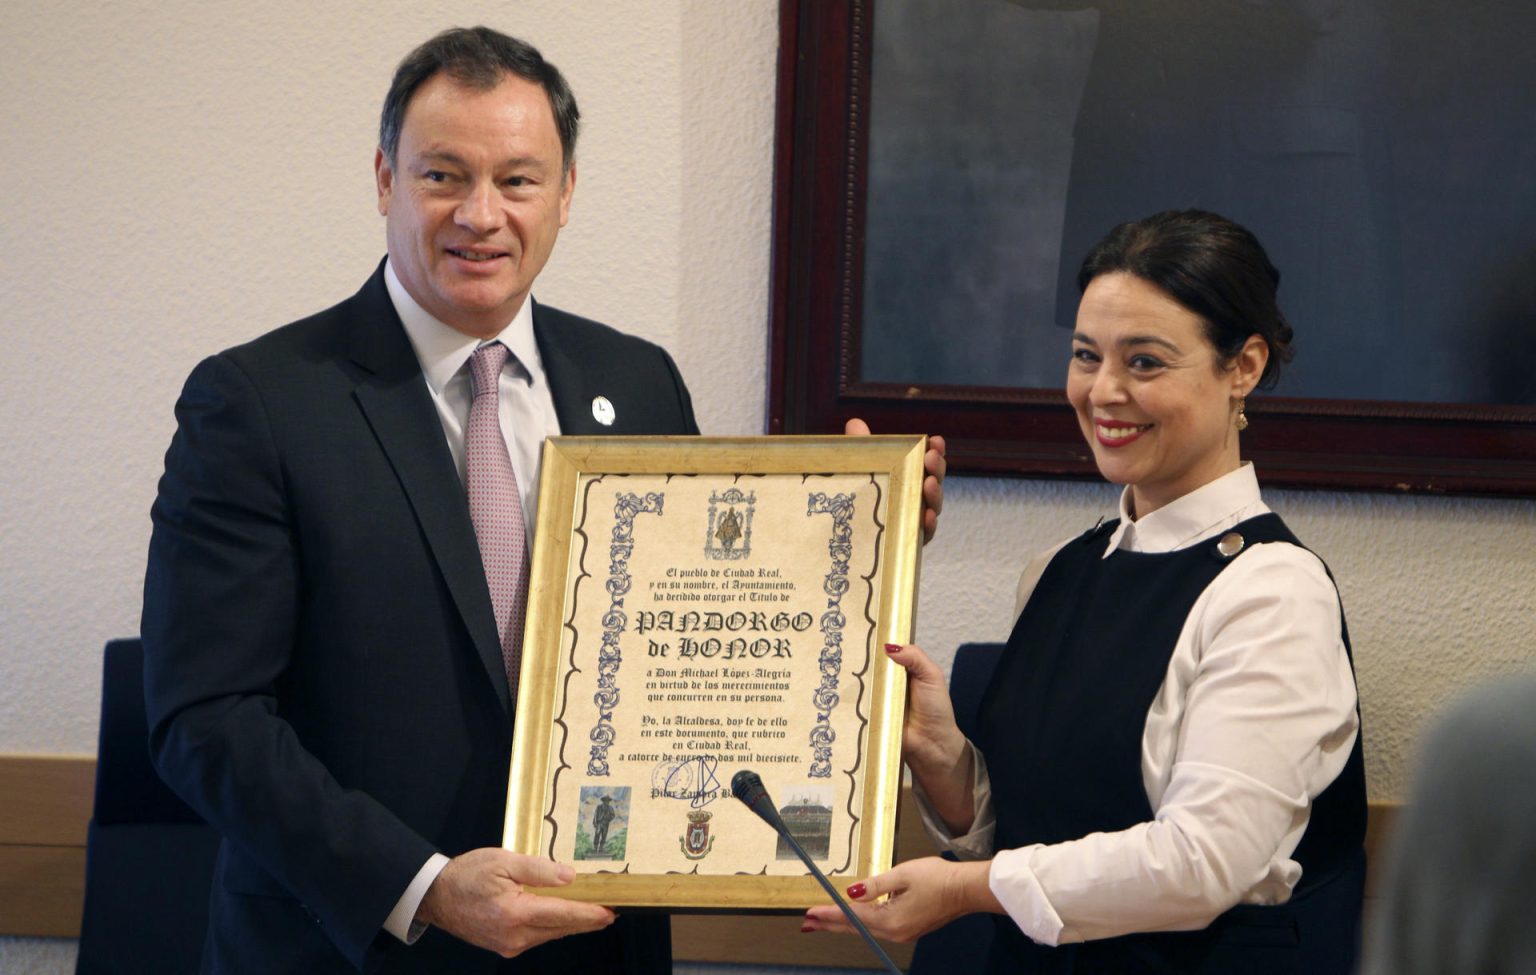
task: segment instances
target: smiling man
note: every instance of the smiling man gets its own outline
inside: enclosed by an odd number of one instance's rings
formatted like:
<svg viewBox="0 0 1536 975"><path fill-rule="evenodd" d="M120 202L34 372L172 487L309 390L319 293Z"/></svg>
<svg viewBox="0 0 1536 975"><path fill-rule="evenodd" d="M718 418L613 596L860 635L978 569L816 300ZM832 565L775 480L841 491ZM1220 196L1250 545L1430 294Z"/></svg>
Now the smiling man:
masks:
<svg viewBox="0 0 1536 975"><path fill-rule="evenodd" d="M659 347L536 302L530 292L570 214L579 112L563 77L528 44L482 27L439 34L401 62L385 101L375 162L379 209L387 225L387 257L356 294L330 309L203 361L186 382L155 508L142 624L152 751L163 778L223 834L203 963L204 972L670 972L667 919L617 918L605 908L541 895L537 889L568 883L571 868L500 849L539 449L547 434L697 434L688 391L670 357Z"/></svg>
<svg viewBox="0 0 1536 975"><path fill-rule="evenodd" d="M501 77L485 88L440 72L422 83L411 97L399 132L383 131L375 162L380 213L386 216L390 264L409 293L433 317L459 331L482 339L499 334L524 304L567 219L576 177L574 161L558 127L550 97L541 84L513 74ZM566 138L575 139L574 104L566 96L571 117Z"/></svg>

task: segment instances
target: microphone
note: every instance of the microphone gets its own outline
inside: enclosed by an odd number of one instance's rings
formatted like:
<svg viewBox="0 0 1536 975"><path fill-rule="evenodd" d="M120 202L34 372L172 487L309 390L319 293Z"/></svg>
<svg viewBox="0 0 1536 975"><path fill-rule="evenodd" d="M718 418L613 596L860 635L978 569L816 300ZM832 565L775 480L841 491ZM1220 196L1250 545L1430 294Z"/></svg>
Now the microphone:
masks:
<svg viewBox="0 0 1536 975"><path fill-rule="evenodd" d="M783 837L863 938L871 949L893 975L902 975L900 969L878 943L848 904L804 850L783 822L759 776L754 772L743 769L734 775L731 782L731 793Z"/></svg>

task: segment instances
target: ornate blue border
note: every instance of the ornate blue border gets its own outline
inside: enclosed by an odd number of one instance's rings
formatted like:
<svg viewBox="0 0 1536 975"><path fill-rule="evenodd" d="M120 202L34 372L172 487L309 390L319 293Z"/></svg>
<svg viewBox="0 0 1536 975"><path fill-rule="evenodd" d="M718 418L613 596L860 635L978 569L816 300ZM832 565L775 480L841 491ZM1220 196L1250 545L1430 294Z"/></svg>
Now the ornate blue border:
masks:
<svg viewBox="0 0 1536 975"><path fill-rule="evenodd" d="M615 520L610 548L610 570L606 587L612 603L601 620L604 630L598 657L598 679L594 702L599 710L599 716L589 735L592 745L587 771L592 776L609 776L608 750L616 738L611 719L620 699L617 677L621 662L620 637L627 625L623 599L633 584L628 569L628 561L633 551L633 523L635 516L641 513L662 514L664 494L652 492L642 496L632 493L615 493Z"/></svg>
<svg viewBox="0 0 1536 975"><path fill-rule="evenodd" d="M817 722L808 735L813 754L808 778L831 778L832 744L836 736L830 724L831 711L839 704L838 687L842 661L842 632L847 620L841 606L842 597L849 590L848 571L852 550L852 522L855 493L829 495L819 492L809 495L807 515L830 514L834 519L828 546L831 565L823 583L823 590L827 595L827 608L820 618L823 646L819 657L820 683L812 696L817 713Z"/></svg>

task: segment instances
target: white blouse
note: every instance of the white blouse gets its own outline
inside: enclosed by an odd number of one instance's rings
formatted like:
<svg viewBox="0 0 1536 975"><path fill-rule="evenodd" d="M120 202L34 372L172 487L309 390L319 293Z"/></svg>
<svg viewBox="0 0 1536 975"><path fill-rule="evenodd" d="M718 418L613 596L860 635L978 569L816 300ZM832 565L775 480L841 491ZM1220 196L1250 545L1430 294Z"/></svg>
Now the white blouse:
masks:
<svg viewBox="0 0 1536 975"><path fill-rule="evenodd" d="M1312 802L1343 770L1358 732L1356 685L1341 637L1339 594L1317 556L1287 543L1254 544L1235 557L1198 598L1180 632L1162 686L1149 709L1142 741L1142 775L1154 819L1121 831L994 852L990 777L977 749L972 832L952 837L924 800L924 824L936 843L965 859L992 859L989 886L1016 924L1037 943L1056 945L1147 931L1200 929L1237 903L1272 904L1287 902L1302 873L1291 857L1306 827ZM1247 464L1134 522L1126 517L1129 489L1121 496L1121 523L1104 551L1172 552L1210 538L1249 518L1266 513L1251 465ZM1033 560L1020 578L1019 606L1026 601L1058 546Z"/></svg>

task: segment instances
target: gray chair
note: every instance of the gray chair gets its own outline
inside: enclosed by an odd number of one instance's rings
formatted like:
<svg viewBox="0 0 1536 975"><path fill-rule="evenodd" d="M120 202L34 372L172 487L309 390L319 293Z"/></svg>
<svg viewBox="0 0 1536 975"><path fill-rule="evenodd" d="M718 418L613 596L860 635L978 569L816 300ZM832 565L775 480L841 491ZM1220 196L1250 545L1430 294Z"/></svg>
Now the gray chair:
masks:
<svg viewBox="0 0 1536 975"><path fill-rule="evenodd" d="M88 827L85 899L76 974L171 975L197 972L207 923L209 887L220 836L162 783L149 758L143 684L143 651L138 639L123 639L106 644L93 817Z"/></svg>

